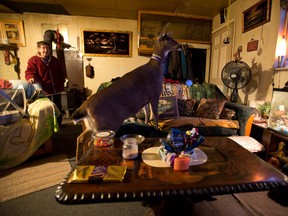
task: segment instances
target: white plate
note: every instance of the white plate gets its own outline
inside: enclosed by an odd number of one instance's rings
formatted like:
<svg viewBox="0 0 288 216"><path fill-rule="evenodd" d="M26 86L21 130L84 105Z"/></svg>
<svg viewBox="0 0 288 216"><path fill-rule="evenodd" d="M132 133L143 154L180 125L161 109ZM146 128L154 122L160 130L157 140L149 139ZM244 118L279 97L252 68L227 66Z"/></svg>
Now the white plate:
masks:
<svg viewBox="0 0 288 216"><path fill-rule="evenodd" d="M155 167L169 167L171 166L167 165L165 161L161 160L161 158L158 152L159 151L159 147L150 147L152 148L145 149L142 154L142 159L147 165ZM206 162L208 158L206 154L200 149L199 148L195 148L193 154L191 155L190 166L203 164L204 163Z"/></svg>

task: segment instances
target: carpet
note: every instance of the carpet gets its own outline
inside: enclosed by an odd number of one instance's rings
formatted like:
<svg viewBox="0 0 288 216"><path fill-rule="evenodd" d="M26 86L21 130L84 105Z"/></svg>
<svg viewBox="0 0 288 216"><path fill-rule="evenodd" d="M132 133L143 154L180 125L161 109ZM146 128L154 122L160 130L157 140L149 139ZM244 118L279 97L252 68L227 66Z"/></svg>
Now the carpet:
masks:
<svg viewBox="0 0 288 216"><path fill-rule="evenodd" d="M14 168L6 170L0 172L0 202L6 201L35 192L59 184L66 176L71 169L71 166L68 160L66 155L60 155L56 156L53 156L42 159L38 159L30 162L27 162Z"/></svg>

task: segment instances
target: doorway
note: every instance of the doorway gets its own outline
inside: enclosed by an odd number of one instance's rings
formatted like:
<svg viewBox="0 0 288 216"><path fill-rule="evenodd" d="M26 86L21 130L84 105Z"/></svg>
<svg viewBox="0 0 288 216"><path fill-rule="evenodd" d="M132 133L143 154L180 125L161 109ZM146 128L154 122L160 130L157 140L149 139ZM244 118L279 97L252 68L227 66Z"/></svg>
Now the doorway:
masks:
<svg viewBox="0 0 288 216"><path fill-rule="evenodd" d="M210 45L205 44L184 43L186 44L182 44L182 49L178 50L174 52L170 52L165 66L164 73L164 78L169 79L180 81L181 83L185 83L187 80L191 80L195 83L199 83L208 82L209 77L210 59Z"/></svg>

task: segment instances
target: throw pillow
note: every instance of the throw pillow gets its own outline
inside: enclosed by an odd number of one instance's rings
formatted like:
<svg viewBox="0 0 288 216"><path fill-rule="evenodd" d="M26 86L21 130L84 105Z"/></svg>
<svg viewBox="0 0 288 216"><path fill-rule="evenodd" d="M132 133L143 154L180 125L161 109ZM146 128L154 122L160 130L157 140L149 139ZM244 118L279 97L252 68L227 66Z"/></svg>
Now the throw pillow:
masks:
<svg viewBox="0 0 288 216"><path fill-rule="evenodd" d="M263 145L253 138L248 136L230 136L229 139L231 139L246 149L253 153L258 152L260 152L265 151L265 147Z"/></svg>
<svg viewBox="0 0 288 216"><path fill-rule="evenodd" d="M220 115L224 107L226 100L218 99L208 99L202 98L200 101L200 102L197 109L196 110L196 117L208 118L213 119L219 119L220 117Z"/></svg>
<svg viewBox="0 0 288 216"><path fill-rule="evenodd" d="M229 120L236 119L236 112L234 110L226 108L224 108L221 113L220 116L221 119L227 119Z"/></svg>
<svg viewBox="0 0 288 216"><path fill-rule="evenodd" d="M178 108L177 100L176 96L163 96L159 98L158 111L158 118L179 117Z"/></svg>
<svg viewBox="0 0 288 216"><path fill-rule="evenodd" d="M185 100L183 99L179 99L177 100L178 104L178 109L180 117L181 116L185 116L189 117L193 116L194 109L195 103L196 105L196 100L194 99L189 99Z"/></svg>

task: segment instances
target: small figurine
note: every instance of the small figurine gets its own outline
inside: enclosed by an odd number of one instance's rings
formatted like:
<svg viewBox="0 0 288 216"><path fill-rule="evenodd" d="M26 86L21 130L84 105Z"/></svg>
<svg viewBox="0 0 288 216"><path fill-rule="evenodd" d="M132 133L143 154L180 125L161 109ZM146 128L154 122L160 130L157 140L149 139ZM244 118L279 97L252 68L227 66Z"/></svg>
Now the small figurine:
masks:
<svg viewBox="0 0 288 216"><path fill-rule="evenodd" d="M183 132L179 129L172 128L168 133L166 141L163 141L161 147L159 148L159 152L160 156L168 165L173 166L174 162L174 159L180 156L181 155L190 155L193 153L193 149L200 145L200 144L204 142L205 138L203 136L199 135L198 130L197 128L193 128L189 131Z"/></svg>
<svg viewBox="0 0 288 216"><path fill-rule="evenodd" d="M286 145L284 142L280 142L278 146L278 151L277 149L276 155L280 157L285 157L284 148Z"/></svg>

